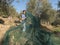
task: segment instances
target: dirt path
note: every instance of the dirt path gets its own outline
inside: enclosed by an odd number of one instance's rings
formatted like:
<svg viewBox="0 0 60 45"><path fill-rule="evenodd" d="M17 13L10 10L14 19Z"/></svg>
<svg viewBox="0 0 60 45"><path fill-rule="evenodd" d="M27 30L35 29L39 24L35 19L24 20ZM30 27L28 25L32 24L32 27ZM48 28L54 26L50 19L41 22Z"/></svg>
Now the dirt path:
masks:
<svg viewBox="0 0 60 45"><path fill-rule="evenodd" d="M0 25L0 43L1 43L2 39L3 39L4 35L8 29L9 29L10 25ZM1 45L1 44L0 44L0 45Z"/></svg>

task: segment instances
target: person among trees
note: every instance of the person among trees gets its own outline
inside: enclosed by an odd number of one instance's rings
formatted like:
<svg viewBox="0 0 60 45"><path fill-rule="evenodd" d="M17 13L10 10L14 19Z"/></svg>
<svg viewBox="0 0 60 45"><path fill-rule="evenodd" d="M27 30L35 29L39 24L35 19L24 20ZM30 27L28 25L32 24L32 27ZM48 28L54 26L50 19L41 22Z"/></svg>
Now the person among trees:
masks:
<svg viewBox="0 0 60 45"><path fill-rule="evenodd" d="M26 14L25 16L26 10L23 10L23 12L21 16L21 22L23 25L23 31L27 30L26 29L26 20L25 22L26 18Z"/></svg>

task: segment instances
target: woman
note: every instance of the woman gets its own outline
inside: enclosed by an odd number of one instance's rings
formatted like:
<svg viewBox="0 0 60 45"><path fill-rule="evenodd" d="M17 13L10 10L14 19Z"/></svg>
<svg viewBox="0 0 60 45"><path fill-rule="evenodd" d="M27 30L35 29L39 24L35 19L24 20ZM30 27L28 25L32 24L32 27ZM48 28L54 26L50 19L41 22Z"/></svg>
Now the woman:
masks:
<svg viewBox="0 0 60 45"><path fill-rule="evenodd" d="M27 30L26 29L26 25L25 27L26 24L26 20L25 22L26 19L26 16L25 15L26 11L24 9L23 12L21 16L21 21L23 25L23 31Z"/></svg>

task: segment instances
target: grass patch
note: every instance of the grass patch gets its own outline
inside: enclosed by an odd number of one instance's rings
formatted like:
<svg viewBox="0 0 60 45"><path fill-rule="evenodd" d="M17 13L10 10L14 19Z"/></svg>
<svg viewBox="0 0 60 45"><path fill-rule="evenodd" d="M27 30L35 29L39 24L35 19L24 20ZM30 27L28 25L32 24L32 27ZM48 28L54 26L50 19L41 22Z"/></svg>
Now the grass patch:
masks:
<svg viewBox="0 0 60 45"><path fill-rule="evenodd" d="M52 30L59 32L60 32L60 27L56 27Z"/></svg>
<svg viewBox="0 0 60 45"><path fill-rule="evenodd" d="M60 45L60 37L58 37L54 35L52 35L52 40L54 44L52 45Z"/></svg>

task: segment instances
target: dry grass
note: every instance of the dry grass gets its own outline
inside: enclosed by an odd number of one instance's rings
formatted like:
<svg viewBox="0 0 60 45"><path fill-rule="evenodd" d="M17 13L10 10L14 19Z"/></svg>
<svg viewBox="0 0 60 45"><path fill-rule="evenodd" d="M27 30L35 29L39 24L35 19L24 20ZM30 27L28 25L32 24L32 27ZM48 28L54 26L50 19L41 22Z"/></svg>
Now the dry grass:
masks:
<svg viewBox="0 0 60 45"><path fill-rule="evenodd" d="M0 19L4 20L6 22L4 24L0 24L0 43L2 39L3 39L4 35L8 29L12 26L15 26L14 20L16 19L14 18L13 17L10 21L8 18L4 18L0 17Z"/></svg>
<svg viewBox="0 0 60 45"><path fill-rule="evenodd" d="M9 29L10 25L0 25L0 41L3 39L4 35L8 29Z"/></svg>

